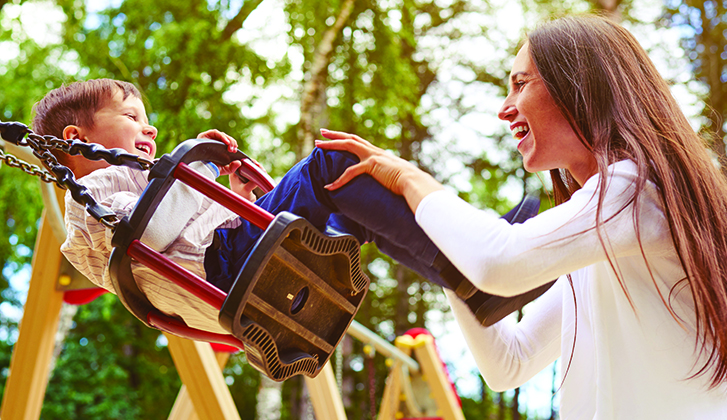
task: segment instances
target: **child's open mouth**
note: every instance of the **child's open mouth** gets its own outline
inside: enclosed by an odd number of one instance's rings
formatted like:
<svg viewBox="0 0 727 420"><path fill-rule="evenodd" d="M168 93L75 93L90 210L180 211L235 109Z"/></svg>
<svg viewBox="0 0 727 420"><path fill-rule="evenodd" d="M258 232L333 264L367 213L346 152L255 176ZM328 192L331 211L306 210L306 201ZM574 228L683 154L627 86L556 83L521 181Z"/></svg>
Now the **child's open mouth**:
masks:
<svg viewBox="0 0 727 420"><path fill-rule="evenodd" d="M138 144L134 147L136 147L136 149L141 151L149 155L151 154L151 147L148 145L142 144Z"/></svg>

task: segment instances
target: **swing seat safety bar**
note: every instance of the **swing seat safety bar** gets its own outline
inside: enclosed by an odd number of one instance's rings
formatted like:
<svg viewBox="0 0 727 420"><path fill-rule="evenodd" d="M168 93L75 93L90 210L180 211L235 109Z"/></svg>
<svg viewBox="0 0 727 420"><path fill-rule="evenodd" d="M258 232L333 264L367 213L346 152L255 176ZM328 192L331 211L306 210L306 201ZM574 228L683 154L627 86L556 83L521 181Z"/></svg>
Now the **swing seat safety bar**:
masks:
<svg viewBox="0 0 727 420"><path fill-rule="evenodd" d="M119 221L112 240L114 246L109 265L112 281L122 303L138 318L147 325L176 335L203 341L219 342L244 349L250 363L273 380L282 381L299 373L313 378L320 372L347 330L364 299L369 283L359 266L359 242L352 236L330 231L322 233L303 218L284 212L274 216L193 170L187 164L201 159L223 166L234 160L243 160L242 175L266 192L273 188L273 182L267 174L255 165L241 151L231 155L223 144L215 141L194 139L180 144L171 154L163 156L153 167L149 175L150 181L130 216ZM139 241L154 211L168 190L177 179L219 203L264 230L227 294ZM231 335L215 334L190 328L180 320L163 314L154 308L136 284L131 269L132 258L170 280L220 311L220 323Z"/></svg>

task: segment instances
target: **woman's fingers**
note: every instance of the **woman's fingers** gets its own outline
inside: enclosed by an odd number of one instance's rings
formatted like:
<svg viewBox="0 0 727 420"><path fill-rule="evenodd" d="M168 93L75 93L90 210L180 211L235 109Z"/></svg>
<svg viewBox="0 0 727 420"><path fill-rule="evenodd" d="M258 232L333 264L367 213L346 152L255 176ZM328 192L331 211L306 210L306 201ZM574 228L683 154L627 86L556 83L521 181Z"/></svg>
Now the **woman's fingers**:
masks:
<svg viewBox="0 0 727 420"><path fill-rule="evenodd" d="M376 149L380 149L373 144L357 135L350 133L336 131L332 131L325 129L321 129L321 135L326 138L330 140L350 140L351 142L358 143L366 147L370 147Z"/></svg>
<svg viewBox="0 0 727 420"><path fill-rule="evenodd" d="M373 152L370 148L359 142L350 140L331 140L327 141L315 140L315 146L322 149L328 150L347 151L355 154L361 159L368 157Z"/></svg>
<svg viewBox="0 0 727 420"><path fill-rule="evenodd" d="M332 131L324 128L320 130L322 136L330 140L345 139L352 139L357 141L361 141L365 142L365 140L355 134L337 131Z"/></svg>
<svg viewBox="0 0 727 420"><path fill-rule="evenodd" d="M401 171L408 168L405 161L395 157L382 149L354 134L333 131L322 129L320 133L330 141L316 141L316 147L329 150L347 151L353 153L359 157L360 163L349 167L337 180L325 187L331 191L341 187L354 178L362 174L369 174L381 184L396 194L401 194L402 188L399 181L401 177Z"/></svg>
<svg viewBox="0 0 727 420"><path fill-rule="evenodd" d="M412 211L416 211L419 204L424 197L431 192L443 189L443 186L428 174L422 171L411 163L389 153L354 134L321 129L321 135L330 141L316 141L316 147L323 149L345 151L353 153L359 157L360 162L346 169L340 177L330 184L324 187L329 190L334 190L343 186L357 176L364 174L369 174L383 186L396 194L404 196Z"/></svg>
<svg viewBox="0 0 727 420"><path fill-rule="evenodd" d="M367 173L364 167L365 163L361 163L348 167L340 177L330 184L326 185L325 188L331 191L335 190L343 186L356 177L363 174Z"/></svg>

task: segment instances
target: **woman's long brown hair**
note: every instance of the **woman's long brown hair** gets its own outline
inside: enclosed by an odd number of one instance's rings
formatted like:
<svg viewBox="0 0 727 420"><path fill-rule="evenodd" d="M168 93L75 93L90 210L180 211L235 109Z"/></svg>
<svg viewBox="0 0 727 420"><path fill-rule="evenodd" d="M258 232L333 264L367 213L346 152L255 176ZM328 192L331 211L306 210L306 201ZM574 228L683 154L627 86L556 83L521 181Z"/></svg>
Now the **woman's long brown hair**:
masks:
<svg viewBox="0 0 727 420"><path fill-rule="evenodd" d="M638 212L639 198L647 181L652 181L658 189L675 248L686 276L673 287L672 292L685 281L691 291L695 308L697 333L696 344L707 360L693 376L711 372L711 386L727 382L727 183L716 167L707 150L705 143L693 130L671 94L666 83L633 35L617 24L596 16L579 16L558 19L545 24L528 35L530 54L551 95L582 141L595 155L601 180L606 179L608 165L623 159L632 159L638 168L633 197L635 224L640 244ZM580 186L566 170L552 170L551 174L556 204L564 203ZM601 223L601 203L605 195L606 182L599 183L599 205L597 211L597 232ZM662 301L678 323L678 318L662 295ZM628 297L623 280L619 277L622 288Z"/></svg>

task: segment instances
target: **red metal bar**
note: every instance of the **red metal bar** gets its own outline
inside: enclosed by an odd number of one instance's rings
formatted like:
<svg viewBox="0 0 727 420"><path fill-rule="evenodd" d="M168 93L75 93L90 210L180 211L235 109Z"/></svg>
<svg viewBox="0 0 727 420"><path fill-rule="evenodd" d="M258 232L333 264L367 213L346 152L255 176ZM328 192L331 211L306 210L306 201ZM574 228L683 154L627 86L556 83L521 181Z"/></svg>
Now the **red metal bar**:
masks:
<svg viewBox="0 0 727 420"><path fill-rule="evenodd" d="M174 177L219 203L250 222L261 229L265 230L275 217L268 212L248 201L219 184L208 179L184 163L180 163L174 171Z"/></svg>
<svg viewBox="0 0 727 420"><path fill-rule="evenodd" d="M243 159L241 168L237 169L266 193L271 191L274 187L274 183L272 179L268 174L249 159Z"/></svg>
<svg viewBox="0 0 727 420"><path fill-rule="evenodd" d="M127 250L128 255L191 293L205 302L211 305L220 311L227 295L225 293L203 279L178 265L163 255L144 244L138 240L134 240L129 246Z"/></svg>
<svg viewBox="0 0 727 420"><path fill-rule="evenodd" d="M232 335L212 333L207 331L190 328L185 324L176 319L159 314L153 313L147 314L147 322L151 325L160 330L171 333L178 336L199 341L215 343L221 343L244 350L244 344L238 339Z"/></svg>

